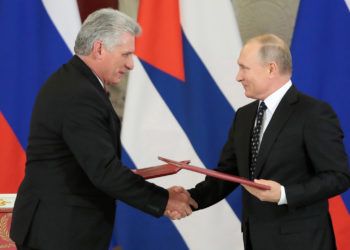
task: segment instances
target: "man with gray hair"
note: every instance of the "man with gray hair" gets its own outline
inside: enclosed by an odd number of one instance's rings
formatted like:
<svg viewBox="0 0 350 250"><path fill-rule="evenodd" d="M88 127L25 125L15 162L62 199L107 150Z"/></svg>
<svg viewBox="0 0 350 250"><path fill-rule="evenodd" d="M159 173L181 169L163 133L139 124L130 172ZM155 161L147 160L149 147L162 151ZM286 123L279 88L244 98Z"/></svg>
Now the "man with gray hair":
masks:
<svg viewBox="0 0 350 250"><path fill-rule="evenodd" d="M178 186L167 190L146 181L121 163L120 122L105 91L106 85L119 83L125 73L133 68L134 37L140 33L140 26L122 12L110 9L101 9L91 14L83 24L76 40L74 57L50 77L41 89L36 99L32 115L28 145L25 177L18 191L14 209L10 236L15 242L19 250L45 249L54 250L73 249L96 250L108 249L114 222L115 200L120 200L142 211L157 217L164 215L166 210L177 211L172 219L179 219L192 213L191 207L197 206L186 191Z"/></svg>
<svg viewBox="0 0 350 250"><path fill-rule="evenodd" d="M288 47L283 40L271 33L250 39L242 49L238 59L239 71L236 78L243 86L247 97L257 100L238 109L216 170L223 172L248 178L258 183L270 186L271 190L262 190L244 185L242 201L243 201L242 227L245 249L250 250L279 250L283 249L314 250L327 250L336 249L331 219L328 210L328 199L347 190L350 185L349 165L343 142L343 134L335 113L329 105L299 92L290 81L292 70L291 55ZM198 203L199 209L208 207L225 198L238 184L222 181L208 176L205 180L189 191L191 195Z"/></svg>

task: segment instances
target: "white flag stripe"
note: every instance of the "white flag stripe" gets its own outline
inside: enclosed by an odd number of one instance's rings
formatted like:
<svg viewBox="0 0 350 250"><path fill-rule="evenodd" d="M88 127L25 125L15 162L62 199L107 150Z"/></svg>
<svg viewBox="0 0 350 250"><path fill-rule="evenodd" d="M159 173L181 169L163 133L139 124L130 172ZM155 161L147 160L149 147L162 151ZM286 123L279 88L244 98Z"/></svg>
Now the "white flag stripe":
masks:
<svg viewBox="0 0 350 250"><path fill-rule="evenodd" d="M235 80L238 70L237 61L242 44L237 24L235 19L231 1L225 0L217 0L214 5L212 0L181 0L180 5L181 21L183 30L194 49L197 53L215 81L223 94L231 105L235 110L251 101L251 99L245 98L243 87Z"/></svg>
<svg viewBox="0 0 350 250"><path fill-rule="evenodd" d="M345 0L345 2L350 12L350 0Z"/></svg>
<svg viewBox="0 0 350 250"><path fill-rule="evenodd" d="M209 250L213 249L228 250L242 250L244 249L241 230L241 223L232 213L231 207L224 200L206 209L197 211L185 219L178 221L173 221L181 233L186 242L190 250ZM224 215L230 215L228 216L222 216Z"/></svg>
<svg viewBox="0 0 350 250"><path fill-rule="evenodd" d="M166 157L177 159L191 159L193 164L200 166L203 165L194 151L187 137L155 88L143 68L138 59L135 59L135 68L129 79L128 94L131 98L127 98L125 115L123 123L125 126L122 131L122 142L124 147L135 164L139 167L161 164L156 158L158 154L164 155ZM210 209L206 209L180 221L176 221L175 225L186 242L187 246L191 249L219 249L232 249L232 246L241 246L242 250L242 240L240 229L240 222L226 201L222 201ZM164 187L169 187L175 185L181 185L188 188L193 186L204 178L202 175L185 171L180 171L177 175L155 179L155 183ZM133 140L129 138L138 138Z"/></svg>
<svg viewBox="0 0 350 250"><path fill-rule="evenodd" d="M42 0L44 6L47 12L58 31L62 38L65 42L72 54L74 54L74 47L75 39L78 33L81 26L81 21L79 11L77 4L77 1L67 0L53 1L55 0Z"/></svg>

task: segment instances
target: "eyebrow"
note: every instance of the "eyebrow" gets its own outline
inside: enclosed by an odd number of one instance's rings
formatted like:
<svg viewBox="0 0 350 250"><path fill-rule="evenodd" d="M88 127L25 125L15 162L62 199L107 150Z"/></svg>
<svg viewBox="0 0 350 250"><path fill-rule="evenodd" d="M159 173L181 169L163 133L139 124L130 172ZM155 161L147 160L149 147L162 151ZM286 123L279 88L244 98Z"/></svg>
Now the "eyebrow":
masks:
<svg viewBox="0 0 350 250"><path fill-rule="evenodd" d="M243 64L238 62L238 65L242 68L247 68L248 70L249 67Z"/></svg>
<svg viewBox="0 0 350 250"><path fill-rule="evenodd" d="M135 53L132 51L123 51L122 54L126 55Z"/></svg>

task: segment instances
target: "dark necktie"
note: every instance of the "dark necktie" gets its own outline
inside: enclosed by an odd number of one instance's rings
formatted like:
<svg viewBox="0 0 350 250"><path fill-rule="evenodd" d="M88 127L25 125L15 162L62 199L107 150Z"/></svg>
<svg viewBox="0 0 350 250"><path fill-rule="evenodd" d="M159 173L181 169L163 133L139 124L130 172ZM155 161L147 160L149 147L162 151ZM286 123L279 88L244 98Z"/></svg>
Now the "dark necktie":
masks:
<svg viewBox="0 0 350 250"><path fill-rule="evenodd" d="M255 177L255 171L259 149L259 142L261 129L264 113L267 108L264 102L261 102L259 106L256 118L256 123L254 128L253 131L251 139L251 158L249 176L252 181Z"/></svg>

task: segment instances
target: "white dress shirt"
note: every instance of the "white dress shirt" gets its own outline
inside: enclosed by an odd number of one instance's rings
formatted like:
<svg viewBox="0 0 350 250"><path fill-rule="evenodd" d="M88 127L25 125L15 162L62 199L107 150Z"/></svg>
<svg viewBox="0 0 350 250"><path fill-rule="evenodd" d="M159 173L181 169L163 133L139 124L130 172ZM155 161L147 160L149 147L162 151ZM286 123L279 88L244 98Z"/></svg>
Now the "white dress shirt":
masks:
<svg viewBox="0 0 350 250"><path fill-rule="evenodd" d="M260 135L260 143L261 141L264 133L268 125L271 120L274 113L281 100L288 90L292 85L292 83L290 79L289 81L280 88L265 99L264 102L266 104L267 108L264 114L263 118L262 127ZM287 200L284 186L281 185L281 196L279 201L278 204L279 205L287 204ZM259 142L259 146L260 148L260 144Z"/></svg>

